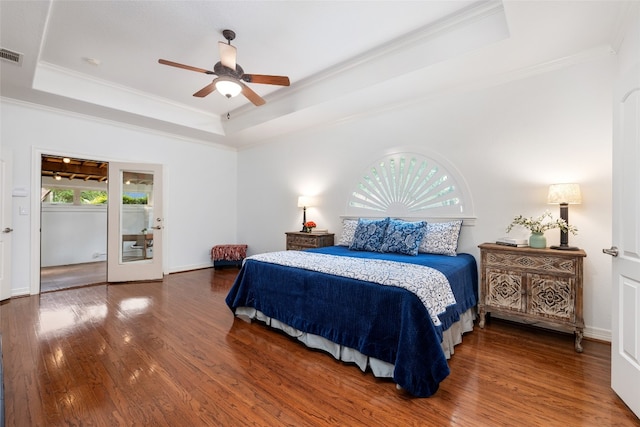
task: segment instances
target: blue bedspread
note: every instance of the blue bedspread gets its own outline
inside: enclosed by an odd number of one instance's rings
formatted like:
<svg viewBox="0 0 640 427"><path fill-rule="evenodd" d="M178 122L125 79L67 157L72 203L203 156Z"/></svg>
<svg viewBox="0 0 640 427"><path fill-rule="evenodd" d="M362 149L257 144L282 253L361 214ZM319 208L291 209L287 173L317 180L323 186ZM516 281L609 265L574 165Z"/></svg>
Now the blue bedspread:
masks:
<svg viewBox="0 0 640 427"><path fill-rule="evenodd" d="M328 254L364 258L380 258L393 261L422 265L439 270L447 277L457 302L456 306L450 307L446 314L438 316L442 322L442 329L446 330L454 323L458 321L460 315L477 304L478 296L478 272L475 258L471 254L462 253L454 257L441 255L427 254L420 254L416 256L392 253L382 253L362 251L353 251L345 246L330 246L325 248L310 249L309 251Z"/></svg>
<svg viewBox="0 0 640 427"><path fill-rule="evenodd" d="M429 396L436 392L440 382L450 373L441 345L442 329L434 326L425 307L415 295L406 290L317 272L247 259L226 299L227 305L233 310L238 307L252 307L269 316L305 332L321 336L339 344L356 349L364 354L394 364L394 381L411 394L421 397ZM476 304L477 272L475 259L470 255L462 254L456 257L420 254L416 257L401 255L350 251L347 247L334 246L315 250L324 253L363 257L380 257L401 262L424 263L443 272L450 282L457 304L440 317L445 329L459 318L460 314Z"/></svg>

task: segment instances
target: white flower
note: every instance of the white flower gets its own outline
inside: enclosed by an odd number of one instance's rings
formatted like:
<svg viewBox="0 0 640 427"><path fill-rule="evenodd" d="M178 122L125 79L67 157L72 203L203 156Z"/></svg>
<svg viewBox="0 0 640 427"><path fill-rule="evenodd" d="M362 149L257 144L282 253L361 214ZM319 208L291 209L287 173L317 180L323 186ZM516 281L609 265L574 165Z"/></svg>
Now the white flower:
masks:
<svg viewBox="0 0 640 427"><path fill-rule="evenodd" d="M563 231L570 232L576 236L578 229L572 225L568 225L564 219L560 219L553 220L552 214L547 210L540 216L534 219L534 217L526 218L521 215L515 217L510 225L506 229L507 233L511 231L514 226L521 226L533 233L543 233L548 230L558 228ZM544 221L548 218L547 222Z"/></svg>

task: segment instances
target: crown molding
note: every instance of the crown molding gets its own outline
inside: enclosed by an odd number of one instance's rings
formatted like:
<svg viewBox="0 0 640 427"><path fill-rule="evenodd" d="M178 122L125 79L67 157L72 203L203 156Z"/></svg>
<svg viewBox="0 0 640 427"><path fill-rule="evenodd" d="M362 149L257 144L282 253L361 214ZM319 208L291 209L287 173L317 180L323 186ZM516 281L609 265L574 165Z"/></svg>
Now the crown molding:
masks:
<svg viewBox="0 0 640 427"><path fill-rule="evenodd" d="M209 139L186 136L179 132L164 131L151 126L138 125L120 120L110 119L97 115L89 114L85 114L72 109L52 106L38 102L32 102L19 99L0 96L0 105L5 104L12 104L20 107L52 113L109 126L126 129L137 132L154 135L174 140L180 140L185 142L213 147L227 151L237 151L236 148L225 143L213 141Z"/></svg>
<svg viewBox="0 0 640 427"><path fill-rule="evenodd" d="M100 106L192 128L217 135L224 135L224 130L219 116L211 113L127 87L119 85L51 64L40 60L37 65L33 83L33 89L44 92Z"/></svg>
<svg viewBox="0 0 640 427"><path fill-rule="evenodd" d="M509 33L503 4L499 0L477 3L462 11L370 50L356 57L295 83L286 91L278 91L271 94L266 105L258 109L245 105L231 112L232 119L224 124L226 135L230 137L281 117L297 114L301 111L330 103L349 94L364 90L397 78L462 56L476 50L509 38Z"/></svg>
<svg viewBox="0 0 640 427"><path fill-rule="evenodd" d="M583 63L606 59L616 54L610 45L602 45L597 47L575 54L520 68L496 75L492 75L462 82L451 82L447 87L438 87L434 90L426 91L415 97L405 98L395 102L375 105L367 104L368 108L358 108L349 113L336 113L321 120L311 120L308 125L295 127L288 131L276 135L260 136L266 134L257 130L241 137L230 135L230 140L235 140L235 144L241 150L248 149L275 140L285 135L301 134L344 125L370 117L408 108L427 102L431 102L435 98L451 96L502 85L566 68ZM305 111L291 116L289 120L296 120L296 116L307 115Z"/></svg>

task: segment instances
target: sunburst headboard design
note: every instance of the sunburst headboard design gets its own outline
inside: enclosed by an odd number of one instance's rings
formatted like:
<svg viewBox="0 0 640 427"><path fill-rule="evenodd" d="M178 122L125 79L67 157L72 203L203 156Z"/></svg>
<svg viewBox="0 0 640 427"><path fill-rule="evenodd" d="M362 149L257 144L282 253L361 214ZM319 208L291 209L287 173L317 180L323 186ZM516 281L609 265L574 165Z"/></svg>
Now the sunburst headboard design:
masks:
<svg viewBox="0 0 640 427"><path fill-rule="evenodd" d="M348 216L364 217L391 216L395 217L445 219L457 218L470 220L474 218L472 200L465 181L455 168L442 159L438 160L415 153L403 152L388 155L371 164L360 177L349 197L347 208Z"/></svg>

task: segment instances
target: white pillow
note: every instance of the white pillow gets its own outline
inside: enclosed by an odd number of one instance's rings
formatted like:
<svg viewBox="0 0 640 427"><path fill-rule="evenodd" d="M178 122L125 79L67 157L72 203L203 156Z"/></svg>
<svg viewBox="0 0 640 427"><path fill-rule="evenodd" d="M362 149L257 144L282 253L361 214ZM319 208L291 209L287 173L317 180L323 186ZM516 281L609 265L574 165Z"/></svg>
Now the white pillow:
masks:
<svg viewBox="0 0 640 427"><path fill-rule="evenodd" d="M451 256L456 256L459 235L462 223L462 220L438 223L427 223L426 232L419 247L419 253L439 254Z"/></svg>
<svg viewBox="0 0 640 427"><path fill-rule="evenodd" d="M337 245L342 246L351 246L353 241L356 229L358 224L358 220L354 219L343 219L343 227Z"/></svg>

